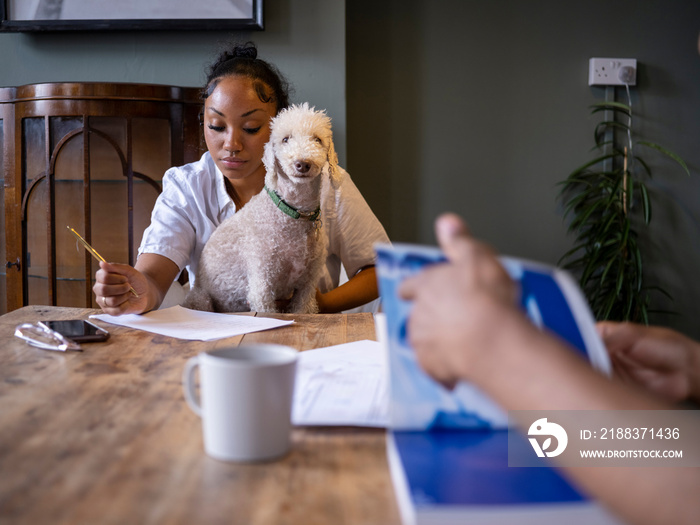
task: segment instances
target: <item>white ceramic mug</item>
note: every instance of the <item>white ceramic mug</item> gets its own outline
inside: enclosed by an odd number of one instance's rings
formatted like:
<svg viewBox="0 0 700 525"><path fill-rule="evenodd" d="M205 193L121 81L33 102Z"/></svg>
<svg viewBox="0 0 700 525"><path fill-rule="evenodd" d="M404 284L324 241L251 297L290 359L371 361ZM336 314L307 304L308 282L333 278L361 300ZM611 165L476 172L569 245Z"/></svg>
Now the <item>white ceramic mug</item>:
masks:
<svg viewBox="0 0 700 525"><path fill-rule="evenodd" d="M183 386L186 400L192 410L202 418L204 445L206 453L216 459L232 461L253 461L270 459L281 456L289 450L291 430L291 412L297 356L297 351L290 347L272 344L255 344L208 351L189 359L183 371ZM200 389L201 404L196 397L194 376L196 368L200 369Z"/></svg>

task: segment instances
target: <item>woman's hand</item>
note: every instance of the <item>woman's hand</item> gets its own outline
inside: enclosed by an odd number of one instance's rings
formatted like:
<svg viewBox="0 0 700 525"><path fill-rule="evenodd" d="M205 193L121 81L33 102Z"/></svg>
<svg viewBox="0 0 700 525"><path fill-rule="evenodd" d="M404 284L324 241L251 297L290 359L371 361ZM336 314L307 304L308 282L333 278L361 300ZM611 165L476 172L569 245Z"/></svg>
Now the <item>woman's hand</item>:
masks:
<svg viewBox="0 0 700 525"><path fill-rule="evenodd" d="M599 322L596 327L610 355L615 374L622 379L639 385L669 401L676 402L690 398L700 402L700 344L671 329L645 326L631 323Z"/></svg>
<svg viewBox="0 0 700 525"><path fill-rule="evenodd" d="M131 266L123 264L100 262L100 268L96 273L96 280L93 288L98 306L106 313L114 316L131 313L143 313L148 307L148 296L149 286L147 278L140 272ZM138 297L131 291L132 287Z"/></svg>

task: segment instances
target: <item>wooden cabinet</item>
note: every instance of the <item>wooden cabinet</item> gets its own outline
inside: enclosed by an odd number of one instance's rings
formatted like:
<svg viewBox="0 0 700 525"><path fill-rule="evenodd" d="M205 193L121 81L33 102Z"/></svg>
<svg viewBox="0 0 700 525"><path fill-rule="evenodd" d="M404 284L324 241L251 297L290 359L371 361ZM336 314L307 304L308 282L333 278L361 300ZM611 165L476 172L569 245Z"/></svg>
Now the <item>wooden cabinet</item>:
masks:
<svg viewBox="0 0 700 525"><path fill-rule="evenodd" d="M161 178L168 168L197 160L204 150L199 121L201 102L198 89L155 85L115 83L52 83L0 88L0 138L3 148L0 171L4 209L0 217L0 231L4 231L5 239L0 248L4 264L0 271L0 314L30 304L88 307L96 307L91 289L97 264L68 231L67 226L74 228L107 260L134 264L142 234L150 221L150 214L160 189Z"/></svg>

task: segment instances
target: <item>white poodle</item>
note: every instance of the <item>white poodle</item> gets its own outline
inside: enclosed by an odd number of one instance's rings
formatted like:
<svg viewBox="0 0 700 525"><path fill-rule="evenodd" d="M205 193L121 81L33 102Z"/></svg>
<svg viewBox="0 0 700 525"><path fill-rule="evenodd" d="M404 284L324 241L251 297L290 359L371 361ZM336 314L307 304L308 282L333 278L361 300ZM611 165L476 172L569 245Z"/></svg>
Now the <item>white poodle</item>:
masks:
<svg viewBox="0 0 700 525"><path fill-rule="evenodd" d="M306 103L285 108L272 120L270 141L265 145L263 162L267 170L264 189L231 217L220 224L203 249L194 285L183 306L200 310L223 312L243 311L280 312L276 301L291 300L283 311L295 313L316 313L318 309L315 294L320 274L326 258L326 237L321 230L320 201L322 179L327 178L335 183L337 175L337 157L332 140L331 119L322 111L317 111Z"/></svg>

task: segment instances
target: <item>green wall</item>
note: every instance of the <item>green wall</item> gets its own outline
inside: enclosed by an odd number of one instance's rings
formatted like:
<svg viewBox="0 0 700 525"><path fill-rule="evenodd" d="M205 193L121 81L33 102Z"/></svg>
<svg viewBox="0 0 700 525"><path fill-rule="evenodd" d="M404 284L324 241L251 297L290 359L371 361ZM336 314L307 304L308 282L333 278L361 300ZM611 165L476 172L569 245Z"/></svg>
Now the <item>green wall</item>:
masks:
<svg viewBox="0 0 700 525"><path fill-rule="evenodd" d="M648 255L646 269L649 284L661 284L674 296L674 303L655 296L654 306L676 310L679 315L655 315L653 321L673 326L699 338L700 264L700 61L698 50L700 3L695 0L591 0L583 2L498 0L486 2L471 0L389 0L385 2L357 0L347 1L348 168L395 241L434 243L432 223L440 211L453 210L466 217L474 233L506 254L555 263L572 245L556 201L557 183L590 158L596 117L590 117L588 106L605 98L605 88L587 86L589 57L637 58L639 65L637 86L631 89L636 129L642 136L674 150L688 162L692 174L690 178L667 162L653 161L656 178L650 182L654 207L653 227L641 239ZM625 101L624 91L618 91L618 100Z"/></svg>
<svg viewBox="0 0 700 525"><path fill-rule="evenodd" d="M34 83L72 81L136 82L200 87L205 80L204 69L218 51L220 44L230 40L254 40L258 46L260 56L273 63L288 77L295 89L294 102L310 101L319 108L327 109L335 124L337 148L342 159L345 155L345 3L341 0L266 0L264 4L265 30L260 32L184 31L81 32L77 33L0 33L0 87Z"/></svg>
<svg viewBox="0 0 700 525"><path fill-rule="evenodd" d="M673 303L657 298L656 306L676 310L679 315L657 315L654 320L700 338L700 322L696 322L700 289L696 274L700 261L700 61L697 45L700 28L700 3L695 0L591 0L584 2L497 0L348 0L266 0L264 32L235 33L209 31L48 34L0 34L0 86L57 81L123 81L198 86L204 81L203 67L222 41L231 38L256 40L262 56L277 64L295 85L294 101L307 101L328 111L335 124L336 143L342 160L395 241L433 243L432 222L441 211L454 210L466 217L475 233L504 253L554 263L571 245L556 202L557 183L589 157L595 121L587 106L604 98L606 90L587 86L588 58L595 56L630 57L639 60L638 83L632 94L637 129L644 137L670 147L688 162L692 174L690 179L660 160L653 162L657 177L650 183L655 212L651 229L644 236L649 284L663 284L675 298Z"/></svg>

